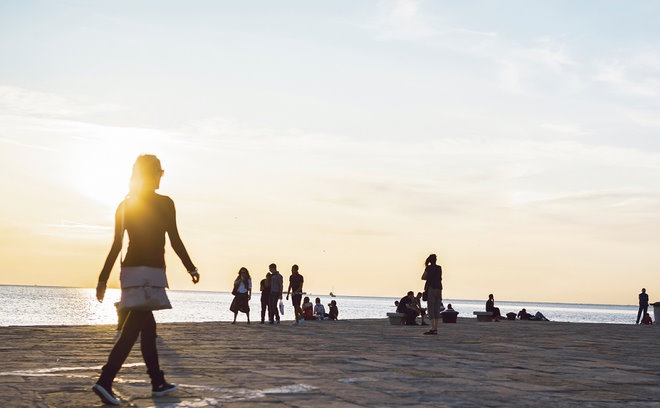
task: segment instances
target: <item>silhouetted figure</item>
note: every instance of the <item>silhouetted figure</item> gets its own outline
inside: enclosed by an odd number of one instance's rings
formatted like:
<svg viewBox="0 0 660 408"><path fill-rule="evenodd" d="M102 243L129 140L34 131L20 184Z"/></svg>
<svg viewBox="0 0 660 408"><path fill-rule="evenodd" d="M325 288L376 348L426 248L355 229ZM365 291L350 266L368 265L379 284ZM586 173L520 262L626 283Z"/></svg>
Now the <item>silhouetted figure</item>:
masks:
<svg viewBox="0 0 660 408"><path fill-rule="evenodd" d="M486 303L486 310L487 312L491 312L493 313L493 317L497 320L501 317L500 310L500 309L494 306L494 298L493 294L489 294L489 297Z"/></svg>
<svg viewBox="0 0 660 408"><path fill-rule="evenodd" d="M422 307L421 304L423 294L420 292L418 292L415 298L415 304L417 311L421 318L421 326L425 326L429 324L425 323L425 318L427 309Z"/></svg>
<svg viewBox="0 0 660 408"><path fill-rule="evenodd" d="M645 288L642 288L642 292L639 295L639 307L636 322L636 324L639 324L640 318L647 313L648 309L649 302L649 298Z"/></svg>
<svg viewBox="0 0 660 408"><path fill-rule="evenodd" d="M274 263L269 266L269 270L271 274L271 282L269 300L269 323L271 324L275 323L279 324L280 320L280 316L278 308L278 301L282 299L283 287L283 278L281 274L277 271L277 267Z"/></svg>
<svg viewBox="0 0 660 408"><path fill-rule="evenodd" d="M645 313L644 317L642 320L641 324L644 325L652 325L653 323L651 318L649 314L650 313Z"/></svg>
<svg viewBox="0 0 660 408"><path fill-rule="evenodd" d="M417 309L415 295L413 291L409 291L406 296L401 299L397 308L397 313L401 313L406 314L405 325L417 325L416 318L419 313Z"/></svg>
<svg viewBox="0 0 660 408"><path fill-rule="evenodd" d="M303 291L303 286L304 280L303 276L299 272L299 266L294 264L291 269L292 274L290 275L286 298L288 301L290 293L292 294L292 304L294 308L295 320L296 325L301 321L302 315L301 302Z"/></svg>
<svg viewBox="0 0 660 408"><path fill-rule="evenodd" d="M242 266L239 271L237 277L234 282L233 290L234 298L230 306L230 310L234 313L234 318L232 324L236 323L237 316L239 311L246 314L248 325L250 322L250 312L249 301L251 298L252 284L248 269Z"/></svg>
<svg viewBox="0 0 660 408"><path fill-rule="evenodd" d="M434 254L430 254L424 262L425 269L421 279L426 281L425 285L425 289L427 293L427 310L429 318L431 321L431 329L423 333L426 335L436 335L441 312L442 298L442 269L440 265L437 265L437 256Z"/></svg>
<svg viewBox="0 0 660 408"><path fill-rule="evenodd" d="M328 305L329 307L329 311L328 316L329 320L338 320L338 315L339 313L337 305L335 300L332 300L330 304Z"/></svg>
<svg viewBox="0 0 660 408"><path fill-rule="evenodd" d="M128 231L129 243L126 255L121 267L144 267L165 270L164 248L166 232L175 252L181 260L195 283L199 282L199 273L191 260L179 235L176 222L174 203L169 197L157 194L163 172L160 162L155 155L142 155L137 158L133 168L130 185L130 195L118 206L115 216L114 240L99 277L96 293L97 299L102 302L106 289L106 284L113 265L121 250L124 231ZM97 382L92 388L105 404L119 405L120 401L112 390L112 383L138 337L141 339L141 351L151 380L153 396L162 396L177 389L177 385L166 382L163 371L160 369L156 345L156 323L151 310L129 310L120 335L112 350Z"/></svg>
<svg viewBox="0 0 660 408"><path fill-rule="evenodd" d="M268 272L265 278L261 280L260 284L261 298L261 323L263 324L265 320L266 311L271 309L269 303L271 280L272 274Z"/></svg>
<svg viewBox="0 0 660 408"><path fill-rule="evenodd" d="M521 320L531 320L529 319L533 316L527 312L525 308L523 308L518 312L517 317Z"/></svg>

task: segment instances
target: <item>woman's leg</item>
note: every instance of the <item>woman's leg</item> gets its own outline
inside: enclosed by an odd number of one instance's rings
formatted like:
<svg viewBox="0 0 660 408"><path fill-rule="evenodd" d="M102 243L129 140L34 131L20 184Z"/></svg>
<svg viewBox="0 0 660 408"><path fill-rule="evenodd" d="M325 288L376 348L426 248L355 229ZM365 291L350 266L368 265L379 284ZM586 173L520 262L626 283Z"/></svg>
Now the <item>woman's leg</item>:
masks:
<svg viewBox="0 0 660 408"><path fill-rule="evenodd" d="M143 315L142 321L141 338L141 350L144 361L147 368L147 372L151 378L152 385L159 385L165 382L163 373L160 369L156 341L156 323L152 311L143 311L141 312L137 312Z"/></svg>
<svg viewBox="0 0 660 408"><path fill-rule="evenodd" d="M141 330L143 317L140 312L130 311L127 316L119 338L113 347L106 364L102 369L102 373L97 383L103 386L107 389L111 389L112 383L117 373L123 364L131 350Z"/></svg>
<svg viewBox="0 0 660 408"><path fill-rule="evenodd" d="M250 324L250 312L248 312L250 311L246 312L247 319L247 323Z"/></svg>
<svg viewBox="0 0 660 408"><path fill-rule="evenodd" d="M236 322L238 311L234 312L234 318L232 324L235 323L236 323Z"/></svg>

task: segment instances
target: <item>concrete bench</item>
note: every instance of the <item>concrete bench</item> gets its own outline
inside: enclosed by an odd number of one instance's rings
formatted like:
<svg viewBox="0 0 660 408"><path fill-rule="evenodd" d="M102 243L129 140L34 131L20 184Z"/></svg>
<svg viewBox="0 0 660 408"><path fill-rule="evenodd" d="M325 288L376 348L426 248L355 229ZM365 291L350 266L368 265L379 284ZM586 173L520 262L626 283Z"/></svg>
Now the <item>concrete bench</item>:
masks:
<svg viewBox="0 0 660 408"><path fill-rule="evenodd" d="M478 311L474 311L473 314L476 315L478 321L483 322L488 322L493 321L493 312Z"/></svg>
<svg viewBox="0 0 660 408"><path fill-rule="evenodd" d="M391 325L403 325L406 319L406 314L402 313L387 313L387 316L389 321Z"/></svg>

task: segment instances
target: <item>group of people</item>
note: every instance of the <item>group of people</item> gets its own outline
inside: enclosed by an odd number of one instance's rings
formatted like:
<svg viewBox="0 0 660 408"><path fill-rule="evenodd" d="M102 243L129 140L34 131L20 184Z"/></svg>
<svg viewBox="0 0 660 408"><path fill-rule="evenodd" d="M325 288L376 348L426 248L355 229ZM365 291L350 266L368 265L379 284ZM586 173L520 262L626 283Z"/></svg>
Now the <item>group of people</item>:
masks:
<svg viewBox="0 0 660 408"><path fill-rule="evenodd" d="M337 320L339 312L336 301L332 300L327 314L319 297L315 299L316 304L312 305L308 296L302 301L304 278L299 272L299 266L294 264L291 269L286 296L287 301L291 297L292 305L294 309L295 317L294 325L300 324L307 320ZM271 263L264 279L260 280L261 304L261 323L264 325L267 313L269 324L279 324L283 310L283 276L277 269L277 264ZM250 309L249 302L252 292L252 282L248 269L242 266L234 282L232 293L234 297L229 309L234 313L234 319L232 323L236 323L237 316L239 312L245 313L247 317L247 322L250 323Z"/></svg>
<svg viewBox="0 0 660 408"><path fill-rule="evenodd" d="M517 314L513 312L507 313L506 319L511 320L515 320L516 317L521 320L540 321L550 321L539 311L533 315L527 312L526 308L522 308ZM493 294L489 294L488 299L485 307L487 312L491 312L495 321L498 321L504 318L501 314L500 309L494 305L495 300Z"/></svg>
<svg viewBox="0 0 660 408"><path fill-rule="evenodd" d="M653 322L648 312L649 298L645 288L642 288L642 290L638 297L639 299L639 307L637 317L636 324L640 324L640 317L642 317L641 322L642 325L652 325Z"/></svg>

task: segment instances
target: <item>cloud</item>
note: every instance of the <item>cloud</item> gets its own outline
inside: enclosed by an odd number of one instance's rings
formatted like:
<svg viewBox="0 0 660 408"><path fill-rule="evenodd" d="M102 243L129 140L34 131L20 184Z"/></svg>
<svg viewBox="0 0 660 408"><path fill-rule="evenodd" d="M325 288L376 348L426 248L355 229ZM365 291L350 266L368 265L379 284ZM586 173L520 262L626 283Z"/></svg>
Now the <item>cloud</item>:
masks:
<svg viewBox="0 0 660 408"><path fill-rule="evenodd" d="M0 85L0 110L6 115L37 116L56 117L70 117L83 115L92 113L119 109L119 107L108 104L94 104L82 97L77 97L63 96L56 94L31 90L12 86Z"/></svg>
<svg viewBox="0 0 660 408"><path fill-rule="evenodd" d="M646 51L608 61L597 63L597 69L594 80L608 85L617 91L626 94L645 97L657 97L660 93L660 54L654 51Z"/></svg>

